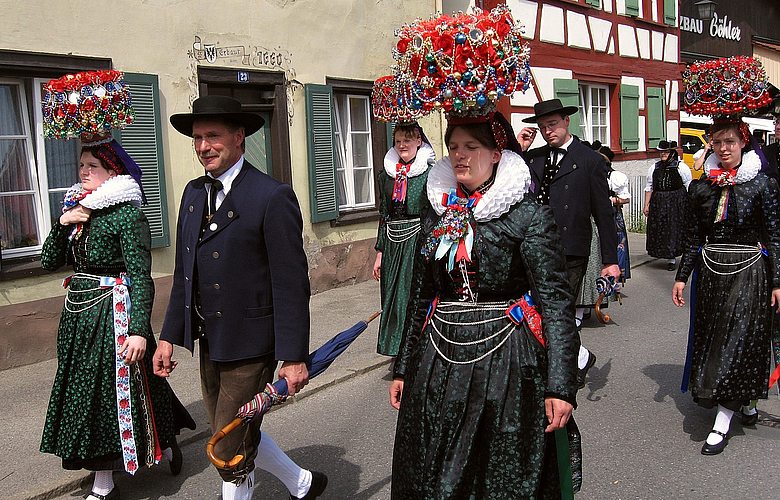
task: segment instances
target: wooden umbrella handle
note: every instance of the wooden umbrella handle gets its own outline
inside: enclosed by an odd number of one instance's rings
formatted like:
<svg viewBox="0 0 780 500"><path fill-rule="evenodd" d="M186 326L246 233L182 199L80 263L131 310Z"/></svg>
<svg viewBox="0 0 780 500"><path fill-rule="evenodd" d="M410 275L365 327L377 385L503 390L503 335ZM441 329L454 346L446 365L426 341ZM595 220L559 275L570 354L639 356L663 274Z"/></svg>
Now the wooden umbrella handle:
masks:
<svg viewBox="0 0 780 500"><path fill-rule="evenodd" d="M233 469L244 459L243 455L238 454L229 460L225 460L219 457L215 454L214 449L217 443L242 424L243 420L240 418L235 418L229 423L210 438L206 446L206 453L210 461L217 467L221 469Z"/></svg>
<svg viewBox="0 0 780 500"><path fill-rule="evenodd" d="M602 313L601 308L601 304L605 297L604 293L600 293L594 306L594 310L597 318L602 324L607 324L612 318L607 314Z"/></svg>
<svg viewBox="0 0 780 500"><path fill-rule="evenodd" d="M366 323L369 323L375 319L380 315L382 311L381 310L373 313L367 318Z"/></svg>

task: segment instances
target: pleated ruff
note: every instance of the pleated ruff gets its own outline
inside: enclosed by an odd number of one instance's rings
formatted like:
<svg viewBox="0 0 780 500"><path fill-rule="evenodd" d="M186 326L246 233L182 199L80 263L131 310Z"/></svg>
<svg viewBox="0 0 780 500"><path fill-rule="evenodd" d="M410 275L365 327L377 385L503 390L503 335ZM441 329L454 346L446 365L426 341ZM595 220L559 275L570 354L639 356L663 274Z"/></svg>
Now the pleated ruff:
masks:
<svg viewBox="0 0 780 500"><path fill-rule="evenodd" d="M670 259L682 255L685 242L685 222L687 218L688 202L685 187L674 191L654 191L651 196L647 224L646 250L651 257Z"/></svg>
<svg viewBox="0 0 780 500"><path fill-rule="evenodd" d="M415 250L420 233L420 220L416 219L407 221L392 221L387 224L387 236L382 257L381 278L380 282L381 292L382 314L380 320L377 350L379 354L390 356L397 356L399 349L402 335L410 296L415 256Z"/></svg>
<svg viewBox="0 0 780 500"><path fill-rule="evenodd" d="M42 452L54 454L62 458L64 468L98 470L111 469L122 470L121 448L118 430L116 401L113 317L113 302L110 294L94 306L83 311L73 313L63 308L58 331L57 347L58 365L48 407L40 448ZM168 447L174 438L174 433L184 426L195 428L194 424L185 410L175 398L166 381L153 375L151 358L157 346L153 339L147 339L147 351L143 361L130 368L133 425L139 461L142 465L153 458L153 437L155 429L162 449ZM95 281L75 278L70 283L70 290L86 290L95 287ZM105 289L72 295L73 300L86 301L104 295ZM78 311L82 306L70 305L71 309ZM185 418L184 425L174 421Z"/></svg>
<svg viewBox="0 0 780 500"><path fill-rule="evenodd" d="M620 207L615 207L615 223L617 231L618 243L617 253L618 257L618 264L621 270L621 280L624 282L631 278L630 250L629 249L628 235L622 210Z"/></svg>
<svg viewBox="0 0 780 500"><path fill-rule="evenodd" d="M544 349L527 328L510 322L504 314L508 303L497 303L494 310L480 310L464 305L441 302L412 353L406 378L398 420L393 460L392 499L503 499L560 497L555 448L544 429L546 420L544 406L546 359Z"/></svg>
<svg viewBox="0 0 780 500"><path fill-rule="evenodd" d="M690 388L695 401L707 407L719 404L733 408L745 401L767 397L771 348L771 339L775 316L770 305L770 287L767 270L767 262L756 247L713 245L705 245L701 255L696 286L697 299L694 323L694 344Z"/></svg>

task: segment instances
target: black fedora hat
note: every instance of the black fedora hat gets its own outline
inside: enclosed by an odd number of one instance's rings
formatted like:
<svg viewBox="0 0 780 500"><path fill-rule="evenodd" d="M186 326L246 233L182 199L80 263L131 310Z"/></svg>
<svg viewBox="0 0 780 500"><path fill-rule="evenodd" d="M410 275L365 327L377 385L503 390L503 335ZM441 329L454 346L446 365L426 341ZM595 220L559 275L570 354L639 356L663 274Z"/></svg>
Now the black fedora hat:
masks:
<svg viewBox="0 0 780 500"><path fill-rule="evenodd" d="M655 148L659 151L665 151L672 150L677 148L677 142L675 141L660 140L657 147Z"/></svg>
<svg viewBox="0 0 780 500"><path fill-rule="evenodd" d="M192 137L193 123L199 119L219 118L245 127L245 135L249 136L258 131L264 125L264 119L258 114L242 111L241 103L237 100L230 97L214 95L208 95L196 99L192 105L192 113L185 113L175 114L170 117L170 123L177 131L187 136Z"/></svg>
<svg viewBox="0 0 780 500"><path fill-rule="evenodd" d="M552 100L543 101L534 105L534 111L535 115L522 120L525 123L537 123L538 119L547 115L558 113L565 116L569 116L578 112L578 106L563 106L562 102L558 99L550 99Z"/></svg>

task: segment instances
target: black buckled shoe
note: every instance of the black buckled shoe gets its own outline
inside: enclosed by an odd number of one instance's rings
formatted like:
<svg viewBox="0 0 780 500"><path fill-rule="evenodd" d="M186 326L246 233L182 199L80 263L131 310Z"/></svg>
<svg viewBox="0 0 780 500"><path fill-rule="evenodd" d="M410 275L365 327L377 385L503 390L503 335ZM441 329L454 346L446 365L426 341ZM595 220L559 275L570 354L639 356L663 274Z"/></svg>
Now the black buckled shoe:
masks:
<svg viewBox="0 0 780 500"><path fill-rule="evenodd" d="M172 459L169 463L170 471L173 476L179 475L182 469L183 461L182 453L178 444L175 437L171 444Z"/></svg>
<svg viewBox="0 0 780 500"><path fill-rule="evenodd" d="M758 420L758 412L751 414L747 414L742 411L740 411L741 422L743 427L753 427L757 424Z"/></svg>
<svg viewBox="0 0 780 500"><path fill-rule="evenodd" d="M589 350L588 359L585 367L579 370L577 379L578 387L581 389L585 387L585 384L587 373L595 364L596 360L596 356L591 352Z"/></svg>
<svg viewBox="0 0 780 500"><path fill-rule="evenodd" d="M120 500L120 495L118 487L115 485L113 489L109 493L105 495L98 494L94 492L89 492L91 493L84 497L87 500Z"/></svg>
<svg viewBox="0 0 780 500"><path fill-rule="evenodd" d="M706 439L702 447L701 452L704 455L716 455L721 453L725 448L728 442L728 435L719 431L713 429L709 432L722 436L723 439L718 443L713 445L707 444Z"/></svg>
<svg viewBox="0 0 780 500"><path fill-rule="evenodd" d="M314 499L321 495L327 487L328 481L328 477L323 473L315 471L311 471L312 475L312 481L308 493L303 497L298 497L290 496L290 500L295 500L299 498L302 500L309 500Z"/></svg>

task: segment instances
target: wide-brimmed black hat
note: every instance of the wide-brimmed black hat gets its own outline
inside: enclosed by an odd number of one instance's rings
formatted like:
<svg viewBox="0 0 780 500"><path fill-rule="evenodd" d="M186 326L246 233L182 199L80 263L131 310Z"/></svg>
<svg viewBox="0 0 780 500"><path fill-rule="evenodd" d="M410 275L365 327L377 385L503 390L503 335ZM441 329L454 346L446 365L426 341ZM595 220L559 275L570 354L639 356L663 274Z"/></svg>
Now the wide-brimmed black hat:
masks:
<svg viewBox="0 0 780 500"><path fill-rule="evenodd" d="M659 151L665 151L672 150L677 148L677 142L675 141L660 140L658 146L655 148Z"/></svg>
<svg viewBox="0 0 780 500"><path fill-rule="evenodd" d="M245 128L245 135L249 136L258 131L264 124L264 120L259 114L242 111L241 103L237 100L226 96L208 95L196 99L192 105L192 113L185 113L175 114L170 117L170 123L177 131L187 136L192 137L193 123L197 120L202 119L217 118L229 121Z"/></svg>
<svg viewBox="0 0 780 500"><path fill-rule="evenodd" d="M557 113L566 116L574 114L579 111L577 106L563 106L562 102L558 99L552 99L550 100L540 102L534 105L534 111L535 115L522 120L525 123L537 123L538 119L551 114Z"/></svg>

